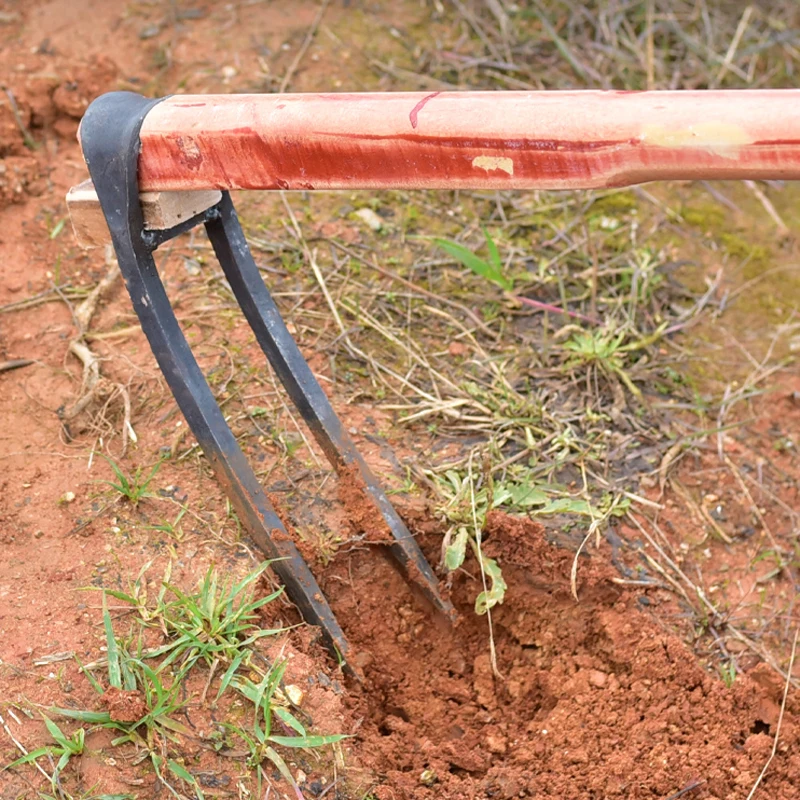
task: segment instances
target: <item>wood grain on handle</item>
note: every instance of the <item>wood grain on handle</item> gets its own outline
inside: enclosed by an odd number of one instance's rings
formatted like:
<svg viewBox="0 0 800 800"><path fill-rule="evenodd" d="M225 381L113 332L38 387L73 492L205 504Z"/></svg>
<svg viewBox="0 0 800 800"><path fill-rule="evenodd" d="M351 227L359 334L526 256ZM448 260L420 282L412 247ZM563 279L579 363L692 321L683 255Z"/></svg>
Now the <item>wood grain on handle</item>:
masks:
<svg viewBox="0 0 800 800"><path fill-rule="evenodd" d="M140 187L143 191L207 189L372 189L391 188L570 189L616 187L663 179L800 179L800 90L745 90L737 91L615 92L477 92L173 96L150 111L141 130Z"/></svg>

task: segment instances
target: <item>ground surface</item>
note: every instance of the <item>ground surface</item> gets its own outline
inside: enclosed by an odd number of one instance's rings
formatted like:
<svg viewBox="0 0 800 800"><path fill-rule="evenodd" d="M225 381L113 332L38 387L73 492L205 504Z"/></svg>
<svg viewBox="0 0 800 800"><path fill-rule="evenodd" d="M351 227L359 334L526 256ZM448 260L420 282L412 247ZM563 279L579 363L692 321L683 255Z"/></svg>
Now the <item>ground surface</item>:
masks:
<svg viewBox="0 0 800 800"><path fill-rule="evenodd" d="M302 689L292 708L313 733L351 735L333 746L280 751L297 788L265 760L261 778L230 726L247 726L253 709L236 693L216 697L225 664L195 670L179 685L178 734L113 746L111 732L86 725L86 741L53 784L29 763L0 773L0 797L160 796L402 798L749 798L779 734L775 755L754 797L793 797L800 777L800 709L794 677L784 695L798 617L795 607L800 381L793 366L799 294L797 189L679 184L579 201L586 214L564 218L561 196L347 196L238 199L251 244L302 348L363 453L381 476L434 565L454 516L441 513L443 464L472 475L471 450L502 462L496 478L534 481L576 504L609 492L597 539L585 514L540 515L521 507L490 511L483 522L484 555L500 564L509 590L491 615L498 673L492 671L487 618L472 611L482 580L474 558L446 581L460 617L453 629L437 618L394 568L381 547L359 539L364 523L337 498L336 480L284 399L238 314L201 233L167 251L159 267L201 364L272 499L288 520L352 644L364 684L347 679L302 626L258 643L245 663L254 682L262 665L289 662L282 686ZM52 742L39 713L50 708L104 710L124 724L147 709L142 692L97 694L80 665L108 689L101 589L134 592L153 607L164 577L188 593L211 566L238 579L255 570L261 559L235 519L164 386L119 281L112 279L83 331L74 313L110 268L101 251L80 252L65 221L65 191L86 176L74 133L88 101L102 91L124 87L145 93L481 87L789 85L797 54L789 34L799 23L793 3L741 15L735 4L630 3L606 15L547 2L548 16L503 3L351 2L130 3L58 0L4 4L0 13L0 363L0 764ZM540 353L575 332L522 307L466 274L424 238L465 232L474 249L490 222L512 264L525 264L524 290L552 305L574 289L545 280L585 233L584 263L563 265L587 276L600 238L603 286L613 285L631 253L649 257L629 274L656 280L641 324L678 320L673 333L622 366L641 388L639 397L595 361L540 361ZM109 486L113 471L104 455L130 477L162 463L137 506ZM108 596L110 615L121 640L138 629L131 607ZM260 625L296 624L296 611L280 598L261 609ZM99 355L100 381L86 385L74 342ZM339 329L308 266L316 259L344 322ZM384 228L377 234L353 211L376 210ZM157 778L148 749L178 765ZM577 603L570 587L576 549L589 531L576 576ZM584 291L573 304L583 310L603 301ZM595 49L579 44L596 21ZM37 763L51 777L59 753ZM779 235L770 208L786 222L789 235ZM157 615L146 644L161 644ZM49 712L70 735L80 726ZM739 46L725 57L740 25Z"/></svg>

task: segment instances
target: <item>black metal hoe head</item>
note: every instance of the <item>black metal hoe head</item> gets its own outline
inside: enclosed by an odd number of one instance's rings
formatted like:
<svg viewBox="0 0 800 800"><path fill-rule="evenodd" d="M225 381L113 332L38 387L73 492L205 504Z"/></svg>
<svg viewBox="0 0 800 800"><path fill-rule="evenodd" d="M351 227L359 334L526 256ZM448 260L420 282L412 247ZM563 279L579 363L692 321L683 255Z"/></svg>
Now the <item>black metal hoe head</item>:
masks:
<svg viewBox="0 0 800 800"><path fill-rule="evenodd" d="M161 370L185 418L247 530L268 559L275 559L274 569L307 622L320 627L326 647L347 664L349 647L343 632L314 577L270 503L230 429L177 322L152 256L159 245L202 223L233 292L264 353L334 468L341 474L359 475L366 494L371 498L392 534L391 554L437 609L453 620L454 608L440 593L436 577L417 544L345 430L286 327L252 257L228 192L216 205L168 230L150 231L145 229L138 182L139 131L147 114L161 100L151 100L132 93L118 92L102 96L89 106L81 125L81 146L110 234L118 262L135 310Z"/></svg>

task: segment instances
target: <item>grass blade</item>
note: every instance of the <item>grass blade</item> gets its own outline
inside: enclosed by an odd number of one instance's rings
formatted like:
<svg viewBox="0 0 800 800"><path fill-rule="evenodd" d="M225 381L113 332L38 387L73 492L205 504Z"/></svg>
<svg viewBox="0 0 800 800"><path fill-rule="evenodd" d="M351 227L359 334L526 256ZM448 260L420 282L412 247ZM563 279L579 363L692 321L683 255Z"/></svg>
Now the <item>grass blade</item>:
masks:
<svg viewBox="0 0 800 800"><path fill-rule="evenodd" d="M70 748L71 743L57 725L44 714L42 716L49 733L53 739L55 741L61 746L65 748Z"/></svg>
<svg viewBox="0 0 800 800"><path fill-rule="evenodd" d="M237 670L248 653L246 650L242 650L233 660L221 679L219 690L217 696L217 700L218 700L230 684Z"/></svg>
<svg viewBox="0 0 800 800"><path fill-rule="evenodd" d="M103 621L106 637L108 660L108 673L110 685L115 688L122 689L122 681L119 654L117 642L114 635L110 614L107 607L106 595L104 591L103 596Z"/></svg>
<svg viewBox="0 0 800 800"><path fill-rule="evenodd" d="M443 239L434 239L435 243L449 255L476 274L494 283L504 289L509 289L509 282L500 271L483 259L475 255L472 251L460 244Z"/></svg>
<svg viewBox="0 0 800 800"><path fill-rule="evenodd" d="M290 712L283 708L279 707L275 707L273 710L278 717L286 724L297 732L302 737L308 736L306 730L304 727Z"/></svg>
<svg viewBox="0 0 800 800"><path fill-rule="evenodd" d="M273 735L269 737L269 741L280 746L296 748L314 748L329 744L333 744L349 737L344 734L337 734L335 735L312 735L293 737Z"/></svg>
<svg viewBox="0 0 800 800"><path fill-rule="evenodd" d="M266 757L275 765L280 773L294 790L299 800L304 800L304 796L284 760L273 748L267 746L265 753Z"/></svg>
<svg viewBox="0 0 800 800"><path fill-rule="evenodd" d="M41 757L49 754L53 751L53 747L42 747L29 752L19 758L4 766L2 770L10 769L16 766L32 762Z"/></svg>
<svg viewBox="0 0 800 800"><path fill-rule="evenodd" d="M175 775L192 787L196 794L199 800L204 800L204 796L195 777L176 761L170 759L167 763L168 769Z"/></svg>
<svg viewBox="0 0 800 800"><path fill-rule="evenodd" d="M79 666L80 671L83 673L93 688L98 694L104 694L104 689L91 673L91 671L86 668L76 653L74 657Z"/></svg>
<svg viewBox="0 0 800 800"><path fill-rule="evenodd" d="M89 724L97 724L102 725L112 722L111 718L108 712L95 712L57 707L52 707L47 709L52 713L68 718L77 720Z"/></svg>

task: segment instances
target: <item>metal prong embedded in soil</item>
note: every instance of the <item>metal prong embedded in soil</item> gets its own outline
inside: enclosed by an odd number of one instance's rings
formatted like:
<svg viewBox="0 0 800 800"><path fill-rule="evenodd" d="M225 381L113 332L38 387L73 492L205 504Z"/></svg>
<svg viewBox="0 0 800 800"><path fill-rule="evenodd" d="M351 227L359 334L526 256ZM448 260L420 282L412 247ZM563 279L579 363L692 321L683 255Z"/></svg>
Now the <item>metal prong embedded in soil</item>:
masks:
<svg viewBox="0 0 800 800"><path fill-rule="evenodd" d="M270 503L230 429L177 322L152 256L160 244L203 223L235 296L267 358L334 467L343 475L353 470L395 539L391 551L411 579L420 585L427 598L452 621L455 611L439 591L438 581L417 544L350 439L284 323L252 257L228 193L224 192L219 202L164 230L146 230L139 190L139 133L145 117L159 102L120 91L98 98L86 112L81 129L81 144L132 303L162 371L186 419L242 521L265 554L276 561L274 567L306 621L321 627L325 644L334 655L347 661L350 647L322 591Z"/></svg>

